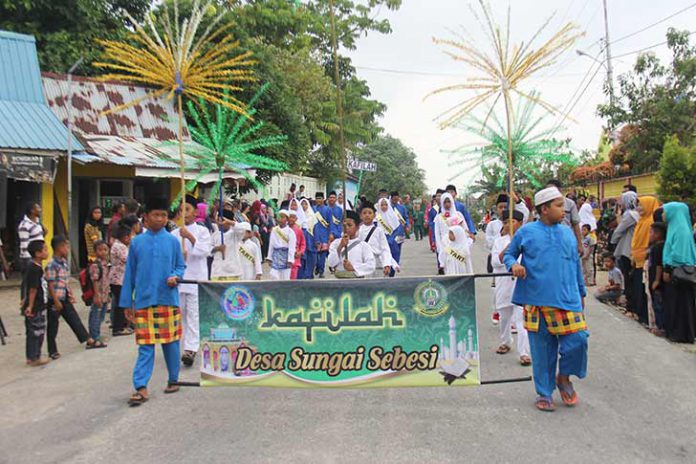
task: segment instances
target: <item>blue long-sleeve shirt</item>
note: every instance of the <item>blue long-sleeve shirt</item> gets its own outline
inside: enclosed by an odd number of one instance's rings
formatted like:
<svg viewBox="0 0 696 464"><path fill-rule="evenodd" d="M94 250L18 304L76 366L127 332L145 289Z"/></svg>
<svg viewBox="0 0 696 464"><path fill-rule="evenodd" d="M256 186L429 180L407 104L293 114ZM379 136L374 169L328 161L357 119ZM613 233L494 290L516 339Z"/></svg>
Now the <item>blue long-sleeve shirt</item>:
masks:
<svg viewBox="0 0 696 464"><path fill-rule="evenodd" d="M343 209L337 205L332 206L327 206L329 213L329 231L335 238L341 238L343 229Z"/></svg>
<svg viewBox="0 0 696 464"><path fill-rule="evenodd" d="M455 201L455 206L456 210L460 212L463 215L468 227L470 233L475 235L477 234L477 230L476 226L473 221L470 214L464 204L460 203L462 202Z"/></svg>
<svg viewBox="0 0 696 464"><path fill-rule="evenodd" d="M119 304L124 308L144 309L154 306L179 306L179 293L176 287L169 287L166 282L169 277L183 278L186 267L180 243L175 237L164 229L155 233L149 230L133 239L130 246Z"/></svg>
<svg viewBox="0 0 696 464"><path fill-rule="evenodd" d="M504 255L504 264L509 271L517 261L518 257L522 255L521 264L526 270L526 279L516 279L512 302L518 305L546 306L564 310L583 311L581 297L587 296L577 249L576 239L571 229L563 224L547 225L540 221L525 224L514 236Z"/></svg>
<svg viewBox="0 0 696 464"><path fill-rule="evenodd" d="M321 244L328 244L329 238L331 219L331 215L330 210L327 205L316 206L317 222L314 231L316 241ZM323 221L319 219L320 216Z"/></svg>

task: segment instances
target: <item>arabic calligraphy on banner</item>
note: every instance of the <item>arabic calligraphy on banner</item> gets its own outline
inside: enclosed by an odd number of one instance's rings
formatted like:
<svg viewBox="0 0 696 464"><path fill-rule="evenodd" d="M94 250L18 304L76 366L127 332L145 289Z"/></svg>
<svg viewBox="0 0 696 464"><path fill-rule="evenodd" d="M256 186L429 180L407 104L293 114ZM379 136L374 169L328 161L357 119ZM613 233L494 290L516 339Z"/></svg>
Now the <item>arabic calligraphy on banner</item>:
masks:
<svg viewBox="0 0 696 464"><path fill-rule="evenodd" d="M324 281L305 280L288 282L267 281L261 282L199 283L199 302L202 358L201 383L206 386L224 385L290 387L374 387L479 385L479 361L474 279L470 277L442 277L427 278L371 279Z"/></svg>

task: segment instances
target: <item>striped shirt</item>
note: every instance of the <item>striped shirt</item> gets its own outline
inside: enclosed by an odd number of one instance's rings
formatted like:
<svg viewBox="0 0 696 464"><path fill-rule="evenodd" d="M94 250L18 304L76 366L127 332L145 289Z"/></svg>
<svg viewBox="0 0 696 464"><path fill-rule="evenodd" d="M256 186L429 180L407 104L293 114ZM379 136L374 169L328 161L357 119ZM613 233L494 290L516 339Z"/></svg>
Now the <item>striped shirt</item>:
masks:
<svg viewBox="0 0 696 464"><path fill-rule="evenodd" d="M18 233L20 253L20 258L27 259L31 258L27 248L29 243L36 240L44 240L43 228L40 223L32 221L26 214L18 226Z"/></svg>

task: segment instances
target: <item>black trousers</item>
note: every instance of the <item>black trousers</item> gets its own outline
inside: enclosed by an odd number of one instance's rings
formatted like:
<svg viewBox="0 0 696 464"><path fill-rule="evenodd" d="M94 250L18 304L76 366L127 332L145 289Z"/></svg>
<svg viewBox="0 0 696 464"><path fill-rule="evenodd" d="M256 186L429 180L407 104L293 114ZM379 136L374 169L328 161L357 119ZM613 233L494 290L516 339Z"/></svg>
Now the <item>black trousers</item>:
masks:
<svg viewBox="0 0 696 464"><path fill-rule="evenodd" d="M61 316L74 333L80 343L86 342L89 338L88 332L83 324L72 303L66 299L62 302L63 308L61 311L56 311L53 306L53 302L49 303L48 314L47 342L49 355L52 355L58 352L56 341Z"/></svg>
<svg viewBox="0 0 696 464"><path fill-rule="evenodd" d="M633 306L633 287L631 277L632 266L630 258L624 256L620 256L617 263L619 268L624 276L624 294L626 298L627 302L627 308L631 311L635 312Z"/></svg>
<svg viewBox="0 0 696 464"><path fill-rule="evenodd" d="M112 331L112 335L125 329L127 325L127 322L125 317L124 308L120 307L119 303L122 286L118 285L111 285L112 300L111 315Z"/></svg>
<svg viewBox="0 0 696 464"><path fill-rule="evenodd" d="M26 359L32 361L38 360L41 356L41 348L43 343L46 326L46 316L42 310L40 313L36 314L32 317L25 316L26 342Z"/></svg>

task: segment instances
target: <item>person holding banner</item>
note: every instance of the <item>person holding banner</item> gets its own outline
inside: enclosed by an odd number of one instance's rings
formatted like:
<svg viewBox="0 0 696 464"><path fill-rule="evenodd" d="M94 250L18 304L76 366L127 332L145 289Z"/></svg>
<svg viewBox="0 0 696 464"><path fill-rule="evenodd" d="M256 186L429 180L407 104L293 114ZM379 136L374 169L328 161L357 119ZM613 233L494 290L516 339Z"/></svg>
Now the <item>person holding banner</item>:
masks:
<svg viewBox="0 0 696 464"><path fill-rule="evenodd" d="M298 278L301 279L313 279L317 260L317 247L318 243L316 240L315 232L318 225L318 220L309 200L305 198L300 201L300 206L305 216L306 221L303 227L303 231L306 244L306 248L302 260L302 264Z"/></svg>
<svg viewBox="0 0 696 464"><path fill-rule="evenodd" d="M385 277L389 277L392 268L396 267L398 272L399 267L398 263L394 262L387 237L384 231L375 221L376 212L374 204L365 201L362 205L362 209L360 214L362 223L359 229L359 238L368 244L372 249L375 259L375 270L372 276L376 278Z"/></svg>
<svg viewBox="0 0 696 464"><path fill-rule="evenodd" d="M471 241L467 234L466 230L460 225L456 225L449 228L448 236L441 248L439 255L439 262L443 264L445 275L473 274L473 266L471 260Z"/></svg>
<svg viewBox="0 0 696 464"><path fill-rule="evenodd" d="M324 193L318 191L315 196L316 210L315 216L317 221L315 229L315 239L317 254L316 270L314 270L314 274L320 278L324 278L326 257L328 253L330 233L331 213L329 207L324 204Z"/></svg>
<svg viewBox="0 0 696 464"><path fill-rule="evenodd" d="M294 262L291 271L291 280L297 280L302 261L306 248L306 244L302 228L298 223L304 222L304 217L299 218L300 213L304 216L303 212L296 209L292 209L292 206L298 207L298 203L296 199L291 200L288 220L289 226L295 235L296 241L296 247L294 255Z"/></svg>
<svg viewBox="0 0 696 464"><path fill-rule="evenodd" d="M360 222L360 216L354 211L348 210L343 221L343 236L339 239L333 241L329 250L328 263L329 267L336 269L335 274L336 278L363 278L372 275L375 269L375 260L372 248L363 240L358 235L358 229Z"/></svg>
<svg viewBox="0 0 696 464"><path fill-rule="evenodd" d="M564 404L570 407L577 405L578 396L570 380L571 374L581 379L586 376L587 367L588 331L583 311L586 291L577 248L577 242L572 230L562 224L565 214L565 202L562 193L555 187L548 187L535 194L535 208L540 220L525 225L514 236L504 255L504 263L517 279L512 299L513 303L524 307L524 327L528 331L533 364L534 381L537 394L536 407L542 411L555 411L552 395L557 386ZM521 264L516 261L522 255Z"/></svg>
<svg viewBox="0 0 696 464"><path fill-rule="evenodd" d="M267 259L271 264L270 276L272 280L290 280L293 264L294 266L297 242L295 232L288 226L289 213L286 209L278 212L278 225L273 228L270 235L269 252Z"/></svg>
<svg viewBox="0 0 696 464"><path fill-rule="evenodd" d="M237 223L237 228L243 232L241 244L237 247L238 251L241 270L241 280L261 280L263 273L262 264L263 260L262 258L261 249L253 239L253 236L251 224L247 222Z"/></svg>
<svg viewBox="0 0 696 464"><path fill-rule="evenodd" d="M527 332L523 326L523 307L512 304L512 297L515 286L515 278L510 276L495 277L494 307L500 316L499 330L500 344L495 352L499 354L506 354L511 350L512 340L512 325L517 329L517 350L521 365L526 366L532 365L529 355L529 341ZM509 219L509 210L499 211L499 215L503 220L503 226L501 230L501 235L493 242L491 260L494 273L498 274L507 273L503 260L504 254L511 240L511 229L513 234L521 227L524 221L524 214L516 209L513 213L512 226Z"/></svg>
<svg viewBox="0 0 696 464"><path fill-rule="evenodd" d="M125 315L128 320L135 323L138 354L133 373L133 384L135 391L129 399L129 405L136 406L149 400L147 388L154 366L155 344L161 344L169 375L165 393L174 393L180 389L174 384L178 381L179 371L180 340L182 333L181 316L179 305L178 280L183 278L186 265L179 240L164 229L168 219L168 203L162 199L150 199L145 206L148 228L146 232L133 238L129 250L119 302L121 307L126 308Z"/></svg>
<svg viewBox="0 0 696 464"><path fill-rule="evenodd" d="M184 209L184 226L175 230L172 235L177 238L183 249L184 258L186 262L186 271L184 275L185 280L203 281L208 280L208 270L207 259L212 250L211 234L205 226L196 222L197 206L197 199L190 195L186 195ZM198 351L200 342L199 323L198 288L197 284L181 284L179 290L184 333L183 342L184 353L181 360L184 365L188 367L192 366Z"/></svg>

